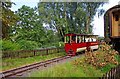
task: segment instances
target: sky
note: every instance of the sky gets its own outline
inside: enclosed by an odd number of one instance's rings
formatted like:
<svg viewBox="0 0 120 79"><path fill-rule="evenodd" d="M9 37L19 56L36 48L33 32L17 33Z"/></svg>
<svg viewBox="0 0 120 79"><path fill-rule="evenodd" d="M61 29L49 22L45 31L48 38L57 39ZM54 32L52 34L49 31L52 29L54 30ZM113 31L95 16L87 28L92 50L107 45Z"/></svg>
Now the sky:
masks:
<svg viewBox="0 0 120 79"><path fill-rule="evenodd" d="M94 35L104 36L104 18L103 20L104 17L103 16L104 14L98 18L97 14L96 16L95 14L94 21L92 23L93 27L93 31ZM28 0L10 0L16 4L17 5L13 5L11 9L13 11L17 11L20 7L21 9L22 5L24 5L28 6L33 7L37 6L37 2L38 4L39 0L29 0L29 3ZM118 3L120 0L109 0L109 2L105 4L104 4L102 8L106 11L110 8L116 5L118 5Z"/></svg>

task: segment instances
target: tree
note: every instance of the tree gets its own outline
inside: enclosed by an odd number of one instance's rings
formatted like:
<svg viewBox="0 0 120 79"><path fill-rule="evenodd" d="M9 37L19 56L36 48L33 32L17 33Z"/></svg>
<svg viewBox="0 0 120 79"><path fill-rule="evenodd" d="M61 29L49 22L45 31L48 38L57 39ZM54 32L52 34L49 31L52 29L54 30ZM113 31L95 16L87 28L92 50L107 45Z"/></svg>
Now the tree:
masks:
<svg viewBox="0 0 120 79"><path fill-rule="evenodd" d="M79 3L75 2L63 3L62 2L58 3L55 2L43 3L40 2L38 5L39 15L43 17L43 23L45 23L49 25L51 29L55 29L59 36L61 37L60 40L64 41L64 35L67 33L87 33L91 34L92 32L92 27L91 23L93 20L93 18L98 11L99 15L103 13L105 11L102 9L98 10L99 7L105 3Z"/></svg>
<svg viewBox="0 0 120 79"><path fill-rule="evenodd" d="M12 7L12 4L15 4L9 0L5 1L7 0L4 1L0 1L0 2L2 5L1 4L2 11L0 13L2 13L2 16L0 16L0 20L2 21L2 34L3 32L2 38L4 39L5 37L5 39L9 38L9 30L12 25L15 25L13 24L17 21L18 17L14 14L14 12L9 9Z"/></svg>
<svg viewBox="0 0 120 79"><path fill-rule="evenodd" d="M98 13L98 16L102 15L104 12L104 10L102 9L97 9L101 6L103 6L104 2L90 2L86 3L81 3L82 6L84 11L86 12L86 20L85 29L87 33L91 33L89 31L91 24L91 23L93 20L96 13Z"/></svg>
<svg viewBox="0 0 120 79"><path fill-rule="evenodd" d="M22 40L22 39L31 41L35 41L39 43L40 46L43 38L44 40L43 36L44 38L45 30L44 32L44 27L42 26L41 19L38 15L37 10L37 8L31 8L27 6L23 5L20 9L19 8L17 12L16 10L16 15L19 16L19 19L16 24L12 29L12 37L11 38L16 41Z"/></svg>

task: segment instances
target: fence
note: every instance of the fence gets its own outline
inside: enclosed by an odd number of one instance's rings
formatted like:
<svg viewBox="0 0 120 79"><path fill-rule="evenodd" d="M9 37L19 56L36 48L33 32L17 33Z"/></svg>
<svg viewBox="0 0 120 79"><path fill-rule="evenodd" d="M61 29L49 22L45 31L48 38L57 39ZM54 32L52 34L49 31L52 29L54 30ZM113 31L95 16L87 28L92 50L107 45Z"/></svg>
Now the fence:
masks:
<svg viewBox="0 0 120 79"><path fill-rule="evenodd" d="M2 51L2 58L19 58L17 57L22 58L30 57L42 55L40 56L45 55L56 53L58 53L64 51L64 49L62 48L46 48L48 49L34 50L26 50L12 51Z"/></svg>
<svg viewBox="0 0 120 79"><path fill-rule="evenodd" d="M120 79L120 63L117 67L113 68L108 72L104 75L103 75L102 79Z"/></svg>

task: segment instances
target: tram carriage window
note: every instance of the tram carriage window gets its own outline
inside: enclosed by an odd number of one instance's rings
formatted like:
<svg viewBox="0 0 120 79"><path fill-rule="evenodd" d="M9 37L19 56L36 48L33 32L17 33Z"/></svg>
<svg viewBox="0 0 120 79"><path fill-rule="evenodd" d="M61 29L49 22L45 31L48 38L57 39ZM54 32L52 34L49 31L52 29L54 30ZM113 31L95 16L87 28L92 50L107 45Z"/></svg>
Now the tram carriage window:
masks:
<svg viewBox="0 0 120 79"><path fill-rule="evenodd" d="M65 39L65 43L70 43L70 36L66 36Z"/></svg>
<svg viewBox="0 0 120 79"><path fill-rule="evenodd" d="M95 40L97 39L93 38L93 42L97 41Z"/></svg>
<svg viewBox="0 0 120 79"><path fill-rule="evenodd" d="M91 36L89 39L90 42L93 42L93 38Z"/></svg>
<svg viewBox="0 0 120 79"><path fill-rule="evenodd" d="M92 43L93 42L93 38L91 38Z"/></svg>
<svg viewBox="0 0 120 79"><path fill-rule="evenodd" d="M82 35L81 37L81 42L83 42Z"/></svg>
<svg viewBox="0 0 120 79"><path fill-rule="evenodd" d="M97 41L97 40L96 36L94 39L93 37L93 41Z"/></svg>
<svg viewBox="0 0 120 79"><path fill-rule="evenodd" d="M72 36L71 43L76 43L76 36Z"/></svg>
<svg viewBox="0 0 120 79"><path fill-rule="evenodd" d="M91 40L89 36L86 40L88 41L86 42L91 42Z"/></svg>
<svg viewBox="0 0 120 79"><path fill-rule="evenodd" d="M81 42L84 42L84 36L81 36Z"/></svg>
<svg viewBox="0 0 120 79"><path fill-rule="evenodd" d="M79 43L81 43L82 42L81 37L80 35L79 37Z"/></svg>
<svg viewBox="0 0 120 79"><path fill-rule="evenodd" d="M88 38L85 38L85 42L88 42Z"/></svg>
<svg viewBox="0 0 120 79"><path fill-rule="evenodd" d="M77 43L80 43L81 41L81 36L77 36Z"/></svg>
<svg viewBox="0 0 120 79"><path fill-rule="evenodd" d="M89 36L85 38L86 42L92 42L97 40L93 40L96 38Z"/></svg>
<svg viewBox="0 0 120 79"><path fill-rule="evenodd" d="M86 42L91 42L91 37L90 36L86 36Z"/></svg>
<svg viewBox="0 0 120 79"><path fill-rule="evenodd" d="M115 21L119 21L119 15L115 15Z"/></svg>
<svg viewBox="0 0 120 79"><path fill-rule="evenodd" d="M87 36L85 36L85 41L84 39L85 42L89 42L89 37Z"/></svg>
<svg viewBox="0 0 120 79"><path fill-rule="evenodd" d="M77 43L79 43L80 39L78 35L77 38Z"/></svg>
<svg viewBox="0 0 120 79"><path fill-rule="evenodd" d="M86 38L86 42L91 42L91 38Z"/></svg>

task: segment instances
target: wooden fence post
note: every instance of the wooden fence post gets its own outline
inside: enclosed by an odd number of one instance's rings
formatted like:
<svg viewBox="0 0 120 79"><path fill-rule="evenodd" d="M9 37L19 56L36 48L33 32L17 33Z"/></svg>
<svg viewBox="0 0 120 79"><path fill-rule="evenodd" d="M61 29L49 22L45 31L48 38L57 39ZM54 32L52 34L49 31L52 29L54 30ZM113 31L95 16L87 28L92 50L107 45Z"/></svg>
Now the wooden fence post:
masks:
<svg viewBox="0 0 120 79"><path fill-rule="evenodd" d="M48 55L48 48L46 51L46 55Z"/></svg>
<svg viewBox="0 0 120 79"><path fill-rule="evenodd" d="M120 63L118 66L118 75L120 75ZM119 78L120 78L120 77L119 76Z"/></svg>
<svg viewBox="0 0 120 79"><path fill-rule="evenodd" d="M57 53L59 53L59 48L57 48Z"/></svg>
<svg viewBox="0 0 120 79"><path fill-rule="evenodd" d="M115 75L113 73L115 72L115 68L112 69L113 79L115 79Z"/></svg>
<svg viewBox="0 0 120 79"><path fill-rule="evenodd" d="M110 79L112 79L112 68L110 71Z"/></svg>
<svg viewBox="0 0 120 79"><path fill-rule="evenodd" d="M35 55L36 51L34 50L34 57L36 54Z"/></svg>

